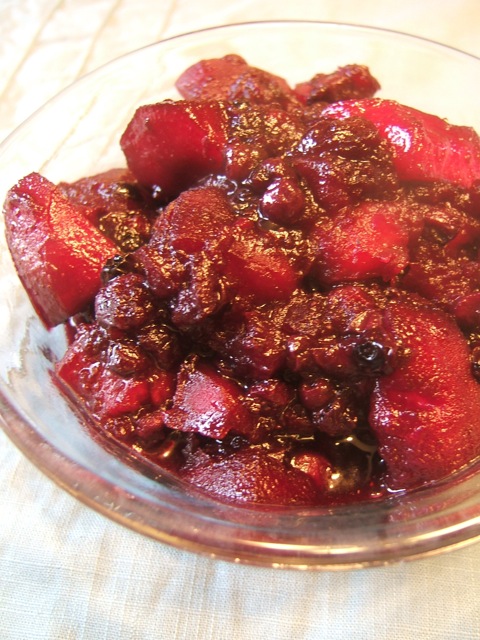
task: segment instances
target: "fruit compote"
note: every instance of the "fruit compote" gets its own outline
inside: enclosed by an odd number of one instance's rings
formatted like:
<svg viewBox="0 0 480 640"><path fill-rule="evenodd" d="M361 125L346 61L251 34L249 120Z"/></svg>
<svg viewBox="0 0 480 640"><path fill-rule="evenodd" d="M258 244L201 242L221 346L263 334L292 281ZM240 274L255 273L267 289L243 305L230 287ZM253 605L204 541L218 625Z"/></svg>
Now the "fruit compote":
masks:
<svg viewBox="0 0 480 640"><path fill-rule="evenodd" d="M473 130L377 96L380 85L365 66L352 64L290 87L284 79L251 65L234 54L193 64L176 81L181 99L139 107L120 139L127 167L56 185L35 172L23 178L10 190L5 203L6 237L20 278L47 328L64 323L71 337L66 353L55 366L59 385L97 430L158 469L174 474L192 488L219 500L247 506L315 506L378 499L391 492L409 490L446 478L480 456L480 139Z"/></svg>

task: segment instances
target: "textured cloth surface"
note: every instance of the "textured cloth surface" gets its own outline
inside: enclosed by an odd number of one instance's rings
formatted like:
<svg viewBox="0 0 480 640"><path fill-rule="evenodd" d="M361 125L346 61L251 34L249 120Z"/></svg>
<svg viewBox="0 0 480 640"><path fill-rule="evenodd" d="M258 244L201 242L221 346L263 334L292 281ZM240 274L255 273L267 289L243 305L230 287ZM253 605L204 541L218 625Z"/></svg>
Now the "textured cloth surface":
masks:
<svg viewBox="0 0 480 640"><path fill-rule="evenodd" d="M480 636L480 543L432 558L380 568L348 572L307 573L239 566L177 550L125 529L84 506L44 477L0 432L0 639L5 640L136 640L161 639L238 640L256 639L289 640L409 640L478 640ZM374 25L407 32L446 43L480 56L480 5L478 0L405 0L401 4L390 0L324 0L313 3L309 0L282 3L272 0L85 0L0 0L0 139L4 137L40 105L79 76L121 54L167 36L224 23L266 19L303 18Z"/></svg>

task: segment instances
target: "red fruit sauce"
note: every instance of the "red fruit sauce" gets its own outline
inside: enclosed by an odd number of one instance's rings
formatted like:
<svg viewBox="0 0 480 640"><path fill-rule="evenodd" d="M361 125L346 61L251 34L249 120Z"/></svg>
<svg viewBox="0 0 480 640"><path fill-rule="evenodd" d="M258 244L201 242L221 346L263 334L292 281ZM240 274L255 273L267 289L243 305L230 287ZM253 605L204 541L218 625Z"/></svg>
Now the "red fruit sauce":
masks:
<svg viewBox="0 0 480 640"><path fill-rule="evenodd" d="M290 87L283 78L249 65L242 57L233 54L220 59L201 61L184 72L176 83L182 99L139 107L120 140L128 167L56 186L34 172L12 187L5 203L7 239L20 278L47 327L65 323L72 341L56 369L59 385L97 430L161 471L165 470L185 481L186 487L241 506L282 507L328 505L381 498L390 493L425 486L453 474L480 456L480 139L474 131L375 95L381 86L365 66L352 64Z"/></svg>

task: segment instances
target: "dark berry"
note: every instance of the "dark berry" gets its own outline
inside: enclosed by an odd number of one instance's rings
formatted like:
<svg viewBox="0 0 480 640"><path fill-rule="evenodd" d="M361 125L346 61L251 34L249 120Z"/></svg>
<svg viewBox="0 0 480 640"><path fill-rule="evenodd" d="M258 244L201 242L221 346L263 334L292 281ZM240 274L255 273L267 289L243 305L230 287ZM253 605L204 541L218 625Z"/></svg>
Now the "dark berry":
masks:
<svg viewBox="0 0 480 640"><path fill-rule="evenodd" d="M183 355L183 351L179 335L164 324L151 323L141 328L137 335L140 346L152 356L159 367L165 369L170 369L179 364Z"/></svg>
<svg viewBox="0 0 480 640"><path fill-rule="evenodd" d="M123 340L121 341L112 342L108 348L106 364L108 368L117 373L123 377L143 372L152 363L143 350L132 341Z"/></svg>
<svg viewBox="0 0 480 640"><path fill-rule="evenodd" d="M289 178L280 178L275 181L267 188L262 197L260 203L260 209L263 216L270 220L279 224L294 224L303 213L306 205L305 195L298 182Z"/></svg>
<svg viewBox="0 0 480 640"><path fill-rule="evenodd" d="M97 322L103 326L126 330L143 325L152 317L155 311L153 297L145 285L142 277L138 274L128 273L120 276L110 281L100 290L95 299L95 314Z"/></svg>
<svg viewBox="0 0 480 640"><path fill-rule="evenodd" d="M150 222L145 215L134 211L110 211L101 217L99 221L99 229L108 237L113 240L120 250L126 252L131 252L138 248L146 242L150 236L151 228Z"/></svg>
<svg viewBox="0 0 480 640"><path fill-rule="evenodd" d="M392 363L393 351L392 347L383 344L375 340L366 340L357 344L354 348L354 357L357 365L362 371L375 375L386 374L392 372Z"/></svg>

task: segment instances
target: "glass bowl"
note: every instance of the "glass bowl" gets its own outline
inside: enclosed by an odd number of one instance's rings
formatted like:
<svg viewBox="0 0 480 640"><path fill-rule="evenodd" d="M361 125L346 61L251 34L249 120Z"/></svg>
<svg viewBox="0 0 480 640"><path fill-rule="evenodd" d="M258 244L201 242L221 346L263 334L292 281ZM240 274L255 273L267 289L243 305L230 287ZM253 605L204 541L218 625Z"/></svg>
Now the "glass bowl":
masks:
<svg viewBox="0 0 480 640"><path fill-rule="evenodd" d="M380 502L332 508L260 511L219 504L207 498L191 496L168 474L157 475L131 458L120 459L115 451L93 438L57 390L51 375L54 361L62 355L66 340L62 327L48 332L34 313L12 265L2 231L0 235L0 291L2 311L0 319L0 405L2 426L11 439L42 471L87 505L136 531L175 546L232 561L266 566L326 569L349 568L381 564L425 555L473 541L480 535L480 462L432 487L393 496ZM348 63L367 64L383 86L379 94L450 119L451 123L471 125L480 131L480 111L475 87L480 86L480 59L445 46L399 33L358 26L300 21L230 25L182 35L144 48L120 58L77 81L38 111L4 142L0 150L0 199L20 177L37 170L54 182L72 180L124 164L118 141L135 108L141 104L177 96L173 84L180 72L199 59L239 53L251 64L285 76L293 84L307 79L320 71L328 72Z"/></svg>

